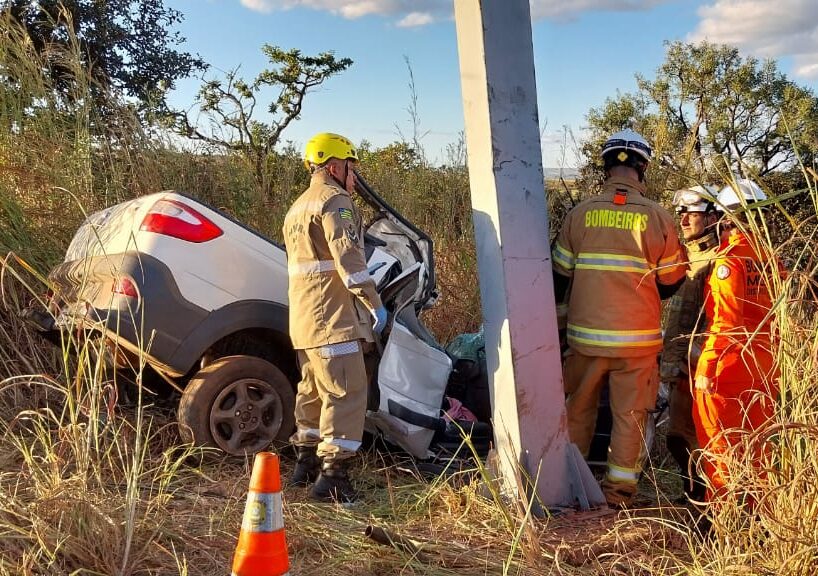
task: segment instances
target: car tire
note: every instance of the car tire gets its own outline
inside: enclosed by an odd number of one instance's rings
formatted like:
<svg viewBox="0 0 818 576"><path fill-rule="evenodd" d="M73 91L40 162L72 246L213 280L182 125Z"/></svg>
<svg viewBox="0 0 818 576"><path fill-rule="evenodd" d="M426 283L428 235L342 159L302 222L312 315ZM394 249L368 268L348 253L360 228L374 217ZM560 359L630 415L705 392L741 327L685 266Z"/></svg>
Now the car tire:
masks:
<svg viewBox="0 0 818 576"><path fill-rule="evenodd" d="M274 443L287 441L295 426L295 396L291 383L277 367L263 359L251 356L228 356L217 360L197 372L187 385L180 400L177 417L180 434L183 440L198 446L214 447L232 455L242 456L268 449Z"/></svg>

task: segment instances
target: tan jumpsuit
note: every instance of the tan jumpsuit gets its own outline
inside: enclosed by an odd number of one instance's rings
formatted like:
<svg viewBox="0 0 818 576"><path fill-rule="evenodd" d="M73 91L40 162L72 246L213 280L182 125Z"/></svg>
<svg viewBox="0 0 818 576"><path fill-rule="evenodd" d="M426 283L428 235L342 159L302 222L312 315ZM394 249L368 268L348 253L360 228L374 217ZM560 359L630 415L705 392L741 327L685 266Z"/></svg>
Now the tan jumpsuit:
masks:
<svg viewBox="0 0 818 576"><path fill-rule="evenodd" d="M297 429L291 440L297 446L317 446L318 455L328 462L353 456L361 444L367 400L367 378L363 356L365 347L373 341L372 312L382 305L366 266L361 218L347 191L338 185L327 171L320 169L313 174L310 186L295 202L286 215L283 229L288 258L289 293L289 328L293 346L297 351L302 377L298 387L295 413Z"/></svg>
<svg viewBox="0 0 818 576"><path fill-rule="evenodd" d="M647 411L654 407L658 388L657 355L662 346L660 299L656 284L673 285L684 277L686 268L684 252L679 243L673 217L659 205L643 196L645 189L641 182L626 178L610 178L604 184L600 194L579 204L567 215L553 252L554 271L572 278L567 307L567 340L569 348L563 371L570 438L587 457L595 428L600 392L605 382L609 384L613 425L603 492L610 504L628 504L635 494L642 463L641 458Z"/></svg>

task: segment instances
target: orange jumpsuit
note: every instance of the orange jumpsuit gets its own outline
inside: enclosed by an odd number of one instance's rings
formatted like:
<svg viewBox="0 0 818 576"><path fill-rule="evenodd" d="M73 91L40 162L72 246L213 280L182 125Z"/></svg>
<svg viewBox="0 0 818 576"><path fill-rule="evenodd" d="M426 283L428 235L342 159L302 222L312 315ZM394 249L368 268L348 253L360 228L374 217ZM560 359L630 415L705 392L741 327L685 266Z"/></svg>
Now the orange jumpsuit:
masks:
<svg viewBox="0 0 818 576"><path fill-rule="evenodd" d="M713 380L713 391L709 393L695 389L694 417L699 445L706 448L709 456L704 460L704 470L710 481L711 489L717 493L727 482L727 464L718 457L739 441L742 431L752 431L762 426L773 415L775 398L777 394L777 369L774 360L770 322L764 320L771 307L769 282L774 274L781 274L778 262L767 258L761 251L754 248L754 239L735 229L722 244L706 287L705 306L712 325L696 368L696 376L705 376Z"/></svg>

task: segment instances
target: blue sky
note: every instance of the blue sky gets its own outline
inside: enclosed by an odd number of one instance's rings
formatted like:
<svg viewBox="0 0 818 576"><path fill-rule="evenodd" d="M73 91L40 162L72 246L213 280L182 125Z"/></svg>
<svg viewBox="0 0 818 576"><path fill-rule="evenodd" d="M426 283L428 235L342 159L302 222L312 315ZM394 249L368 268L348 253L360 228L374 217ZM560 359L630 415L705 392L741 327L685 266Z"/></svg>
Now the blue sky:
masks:
<svg viewBox="0 0 818 576"><path fill-rule="evenodd" d="M442 160L446 145L456 141L463 126L457 47L451 0L166 0L166 5L181 12L185 18L179 29L187 39L184 49L198 53L212 66L208 78L239 66L244 77L250 81L267 63L260 49L266 43L312 55L326 50L353 60L354 65L307 96L301 119L288 127L283 138L301 145L316 131L337 131L356 141L367 139L378 147L413 133L407 109L410 104L408 60L413 72L421 132L426 134L422 141L430 160ZM588 110L601 105L607 97L634 90L636 72L651 77L664 58L664 41L705 39L737 45L745 54L778 59L781 70L803 85L818 89L818 0L544 0L532 0L533 33L540 120L543 126L543 153L546 166L560 165L563 126L569 126L580 139ZM181 81L171 99L176 106L191 107L199 81ZM570 154L566 166L576 164Z"/></svg>

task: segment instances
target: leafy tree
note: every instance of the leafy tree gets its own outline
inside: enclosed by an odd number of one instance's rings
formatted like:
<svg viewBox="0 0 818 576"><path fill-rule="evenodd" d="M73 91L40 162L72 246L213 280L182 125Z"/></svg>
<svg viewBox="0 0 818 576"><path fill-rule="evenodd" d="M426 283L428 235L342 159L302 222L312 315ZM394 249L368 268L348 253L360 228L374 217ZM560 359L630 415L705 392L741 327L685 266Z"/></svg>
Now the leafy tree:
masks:
<svg viewBox="0 0 818 576"><path fill-rule="evenodd" d="M675 42L668 45L665 59L653 80L637 75L638 91L634 94L620 95L589 113L588 118L592 136L585 148L587 175L593 165L591 161L605 135L626 126L639 130L654 144L656 158L664 170L653 171L658 183L674 187L690 184L691 180L724 179L728 172L759 178L776 171L794 169L801 163L812 165L818 153L818 102L811 90L798 86L779 71L773 61L760 62L752 57L743 58L736 48L704 42L697 44Z"/></svg>
<svg viewBox="0 0 818 576"><path fill-rule="evenodd" d="M187 137L239 153L252 167L257 185L265 198L271 198L272 192L269 163L283 132L291 122L300 116L306 94L332 76L345 70L354 63L348 58L337 59L331 51L315 56L306 56L296 49L287 51L271 45L264 45L262 50L273 67L262 71L251 84L240 78L236 69L226 74L225 78L206 81L200 89L197 99L198 109L210 119L210 130L205 130L185 112L176 112L173 117L176 131ZM271 120L263 121L256 119L263 91L270 88L278 89L278 95L265 108Z"/></svg>
<svg viewBox="0 0 818 576"><path fill-rule="evenodd" d="M35 51L47 60L51 84L68 102L87 93L85 87L76 88L77 74L59 55L70 52L83 55L82 67L91 77L90 91L97 104L104 104L111 94L135 98L143 109L164 106L164 93L173 86L176 80L205 69L206 65L199 57L176 49L184 40L173 28L183 19L180 12L165 7L161 0L0 0L0 16L12 18L24 26Z"/></svg>
<svg viewBox="0 0 818 576"><path fill-rule="evenodd" d="M580 167L578 180L581 184L580 189L591 188L601 183L603 176L603 165L600 152L603 143L610 134L623 128L629 127L646 136L653 135L653 131L649 129L651 122L648 103L638 95L632 94L617 94L616 97L606 99L604 105L597 109L591 109L587 115L590 131L589 135L583 141L580 148L585 163ZM649 138L653 147L655 157L661 156L661 151L655 138Z"/></svg>

